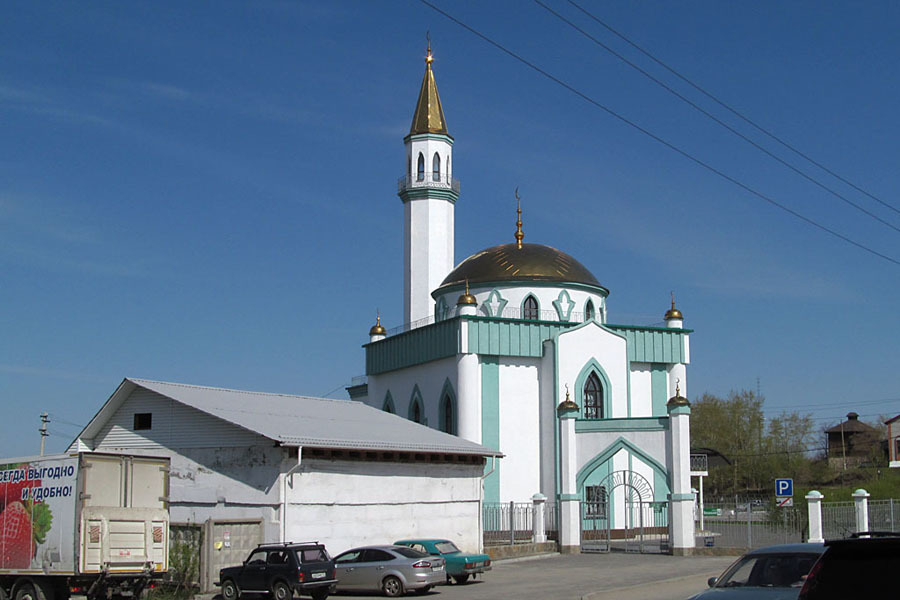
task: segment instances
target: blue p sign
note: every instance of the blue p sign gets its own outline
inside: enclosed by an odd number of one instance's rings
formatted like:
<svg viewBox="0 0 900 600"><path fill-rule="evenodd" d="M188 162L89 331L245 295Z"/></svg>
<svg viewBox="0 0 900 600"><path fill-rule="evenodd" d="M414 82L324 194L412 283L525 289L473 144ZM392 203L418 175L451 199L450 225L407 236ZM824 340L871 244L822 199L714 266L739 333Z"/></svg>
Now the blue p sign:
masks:
<svg viewBox="0 0 900 600"><path fill-rule="evenodd" d="M783 497L788 497L793 496L793 483L792 479L788 478L782 479L776 479L776 496Z"/></svg>

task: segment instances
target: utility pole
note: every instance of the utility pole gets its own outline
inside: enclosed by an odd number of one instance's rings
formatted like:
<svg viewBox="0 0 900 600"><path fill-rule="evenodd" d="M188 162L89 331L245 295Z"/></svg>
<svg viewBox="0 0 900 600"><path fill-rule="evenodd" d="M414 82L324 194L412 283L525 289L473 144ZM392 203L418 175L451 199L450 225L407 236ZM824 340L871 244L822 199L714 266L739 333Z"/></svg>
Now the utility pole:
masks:
<svg viewBox="0 0 900 600"><path fill-rule="evenodd" d="M40 455L44 457L45 447L45 439L49 434L47 430L47 424L49 421L49 414L45 412L41 414L41 420L42 424L39 430L41 436Z"/></svg>

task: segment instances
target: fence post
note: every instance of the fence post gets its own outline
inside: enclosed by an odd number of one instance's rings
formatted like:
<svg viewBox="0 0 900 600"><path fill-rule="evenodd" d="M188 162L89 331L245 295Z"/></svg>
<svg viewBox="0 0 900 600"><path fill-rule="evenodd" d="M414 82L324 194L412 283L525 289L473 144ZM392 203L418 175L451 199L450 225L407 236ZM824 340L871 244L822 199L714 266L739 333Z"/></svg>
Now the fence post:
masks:
<svg viewBox="0 0 900 600"><path fill-rule="evenodd" d="M510 538L510 545L515 545L515 502L510 500L509 509L509 516Z"/></svg>
<svg viewBox="0 0 900 600"><path fill-rule="evenodd" d="M809 528L809 543L820 543L824 542L822 516L822 501L825 496L816 490L814 490L804 497L808 500Z"/></svg>
<svg viewBox="0 0 900 600"><path fill-rule="evenodd" d="M747 504L747 547L752 549L752 501L748 499Z"/></svg>
<svg viewBox="0 0 900 600"><path fill-rule="evenodd" d="M533 508L533 531L532 542L536 544L547 542L545 522L545 508L546 496L540 493L537 493L532 496Z"/></svg>
<svg viewBox="0 0 900 600"><path fill-rule="evenodd" d="M856 516L856 531L861 532L868 531L868 511L867 498L871 495L865 490L861 488L852 493L855 502Z"/></svg>

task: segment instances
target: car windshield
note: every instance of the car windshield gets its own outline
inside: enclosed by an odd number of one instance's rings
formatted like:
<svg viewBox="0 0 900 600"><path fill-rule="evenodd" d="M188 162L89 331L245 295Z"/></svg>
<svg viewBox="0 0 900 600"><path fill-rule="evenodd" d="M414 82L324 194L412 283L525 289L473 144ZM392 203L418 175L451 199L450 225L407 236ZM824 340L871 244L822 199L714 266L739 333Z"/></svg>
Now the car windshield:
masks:
<svg viewBox="0 0 900 600"><path fill-rule="evenodd" d="M776 555L757 555L745 556L734 565L716 582L715 587L719 588L726 587L800 587L818 556L811 554L778 554Z"/></svg>
<svg viewBox="0 0 900 600"><path fill-rule="evenodd" d="M398 547L393 549L393 551L405 557L410 558L418 558L427 557L428 555L417 550L411 548L405 547Z"/></svg>
<svg viewBox="0 0 900 600"><path fill-rule="evenodd" d="M436 549L442 554L457 552L461 552L452 542L448 541L443 541L435 544Z"/></svg>

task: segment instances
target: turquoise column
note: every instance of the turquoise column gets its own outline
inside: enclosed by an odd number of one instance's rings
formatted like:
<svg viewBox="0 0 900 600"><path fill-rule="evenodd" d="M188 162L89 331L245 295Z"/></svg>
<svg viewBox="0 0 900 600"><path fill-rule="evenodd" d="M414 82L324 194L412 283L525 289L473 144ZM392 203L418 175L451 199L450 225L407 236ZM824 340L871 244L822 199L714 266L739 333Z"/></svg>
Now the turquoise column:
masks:
<svg viewBox="0 0 900 600"><path fill-rule="evenodd" d="M495 450L500 450L500 420L499 397L499 356L483 356L481 360L481 388L482 404L482 445ZM495 469L484 481L484 502L500 502L500 461L494 461ZM490 469L490 462L484 469Z"/></svg>

